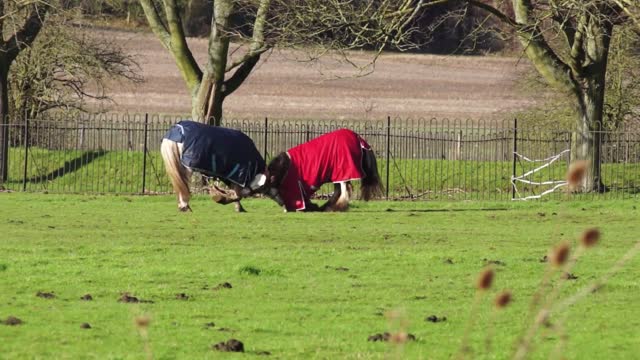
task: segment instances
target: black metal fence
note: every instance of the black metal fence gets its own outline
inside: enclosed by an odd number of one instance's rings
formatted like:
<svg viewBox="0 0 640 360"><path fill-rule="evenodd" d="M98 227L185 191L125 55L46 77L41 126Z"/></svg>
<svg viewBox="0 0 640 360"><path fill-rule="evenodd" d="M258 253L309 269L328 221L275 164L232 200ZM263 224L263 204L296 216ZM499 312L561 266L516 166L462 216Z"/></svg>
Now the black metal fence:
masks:
<svg viewBox="0 0 640 360"><path fill-rule="evenodd" d="M267 160L278 153L334 129L348 127L360 134L371 144L377 154L379 171L386 186L386 199L462 199L501 200L531 198L544 194L544 198L564 197L563 184L571 149L571 131L564 129L518 128L517 121L485 122L434 119L422 120L387 119L380 121L279 121L265 118L257 120L229 120L223 125L242 130L251 137ZM171 189L159 152L160 142L165 132L179 119L145 115L104 115L73 119L36 119L5 125L9 139L9 149L7 179L0 182L1 189L17 191L42 191L64 193L113 193L144 194L169 193ZM636 197L640 189L640 128L622 128L615 131L602 132L602 178L609 191L603 194L586 195L601 198ZM318 194L330 191L329 186Z"/></svg>

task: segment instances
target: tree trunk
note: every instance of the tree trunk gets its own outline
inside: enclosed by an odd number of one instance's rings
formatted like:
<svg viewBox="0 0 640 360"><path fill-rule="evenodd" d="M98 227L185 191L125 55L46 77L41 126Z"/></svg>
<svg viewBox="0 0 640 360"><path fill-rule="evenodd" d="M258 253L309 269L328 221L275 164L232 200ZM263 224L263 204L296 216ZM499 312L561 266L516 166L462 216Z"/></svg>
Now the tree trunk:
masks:
<svg viewBox="0 0 640 360"><path fill-rule="evenodd" d="M221 86L216 86L212 78L206 74L205 75L201 83L201 90L192 99L192 120L201 122L216 126L220 126L222 122L224 96L220 90Z"/></svg>
<svg viewBox="0 0 640 360"><path fill-rule="evenodd" d="M591 91L590 89L581 95L580 104L577 108L577 120L576 129L572 136L571 161L583 160L587 161L588 170L582 181L582 188L575 190L583 192L603 192L607 189L603 184L601 176L601 150L602 128L601 122L603 110L603 102L598 100L598 95L594 93L605 92L602 90ZM600 87L603 88L604 84Z"/></svg>
<svg viewBox="0 0 640 360"><path fill-rule="evenodd" d="M8 90L8 74L9 64L6 63L6 59L0 57L0 183L6 182L8 178L8 168L9 146L9 128L8 117L9 113Z"/></svg>
<svg viewBox="0 0 640 360"><path fill-rule="evenodd" d="M588 35L585 41L585 51L588 61L583 68L583 73L579 82L578 99L577 124L572 143L572 160L586 160L588 165L588 171L582 182L582 191L589 192L604 192L608 190L602 182L601 171L602 122L606 87L606 75L610 42L613 31L613 22L594 16L589 18L589 20L585 28Z"/></svg>

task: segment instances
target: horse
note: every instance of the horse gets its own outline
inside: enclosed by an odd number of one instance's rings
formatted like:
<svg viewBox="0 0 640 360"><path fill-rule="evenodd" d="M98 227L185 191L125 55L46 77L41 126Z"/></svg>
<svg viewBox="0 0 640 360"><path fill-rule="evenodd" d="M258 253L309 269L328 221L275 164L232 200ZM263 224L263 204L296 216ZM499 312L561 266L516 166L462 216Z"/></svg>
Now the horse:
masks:
<svg viewBox="0 0 640 360"><path fill-rule="evenodd" d="M285 212L290 211L347 211L352 191L351 181L361 180L361 199L366 201L383 194L383 188L377 168L377 162L374 152L367 142L359 135L348 129L340 129L318 137L279 154L268 164L266 173L268 177L265 193L283 207ZM325 183L334 183L334 192L325 204L318 206L310 201L311 196Z"/></svg>
<svg viewBox="0 0 640 360"><path fill-rule="evenodd" d="M207 177L217 179L226 184L229 190L223 190L211 182L209 190L213 200L223 205L234 203L236 212L246 212L240 202L243 198L262 192L267 179L265 174L266 168L266 163L253 142L247 135L237 130L221 127L211 126L192 121L180 121L169 129L163 138L161 145L161 153L167 174L178 199L178 210L184 212L193 210L189 205L190 195L189 182L192 172L196 171Z"/></svg>

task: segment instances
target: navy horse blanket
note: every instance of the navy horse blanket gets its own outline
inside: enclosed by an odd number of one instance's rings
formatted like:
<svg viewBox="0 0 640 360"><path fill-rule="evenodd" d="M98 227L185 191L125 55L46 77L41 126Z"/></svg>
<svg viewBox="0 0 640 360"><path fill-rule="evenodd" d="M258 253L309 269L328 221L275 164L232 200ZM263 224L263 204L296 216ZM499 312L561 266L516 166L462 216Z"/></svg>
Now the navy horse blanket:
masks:
<svg viewBox="0 0 640 360"><path fill-rule="evenodd" d="M230 181L242 187L247 187L257 174L265 173L266 164L251 138L242 132L237 130L221 127L211 126L192 121L180 121L167 132L164 138L183 144L181 159L182 165L207 176L218 178L224 181Z"/></svg>

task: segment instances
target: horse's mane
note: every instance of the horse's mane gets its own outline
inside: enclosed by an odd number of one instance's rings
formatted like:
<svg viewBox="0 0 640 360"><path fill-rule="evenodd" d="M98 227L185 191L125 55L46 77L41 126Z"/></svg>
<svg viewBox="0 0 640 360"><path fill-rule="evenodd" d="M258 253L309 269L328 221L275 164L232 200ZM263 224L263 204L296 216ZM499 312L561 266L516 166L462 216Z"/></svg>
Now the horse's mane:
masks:
<svg viewBox="0 0 640 360"><path fill-rule="evenodd" d="M282 152L271 160L267 167L269 187L273 187L278 188L281 184L283 180L287 173L291 163L290 159L286 152Z"/></svg>

